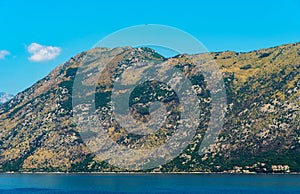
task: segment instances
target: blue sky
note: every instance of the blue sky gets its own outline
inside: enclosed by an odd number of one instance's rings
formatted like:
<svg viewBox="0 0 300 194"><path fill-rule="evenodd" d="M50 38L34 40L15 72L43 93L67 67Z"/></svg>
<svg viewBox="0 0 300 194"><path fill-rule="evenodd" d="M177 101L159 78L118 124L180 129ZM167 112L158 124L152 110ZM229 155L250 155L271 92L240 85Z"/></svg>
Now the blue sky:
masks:
<svg viewBox="0 0 300 194"><path fill-rule="evenodd" d="M91 0L79 1L74 0L70 1L57 0L46 1L0 0L0 9L1 26L0 35L0 91L15 94L25 89L46 75L54 68L79 52L90 49L94 44L109 34L126 27L142 24L158 24L169 25L184 30L198 39L211 51L222 51L227 50L246 51L300 41L300 1L296 0L275 1L260 1L256 0L246 1L188 1L164 1L160 0L142 1L96 1Z"/></svg>

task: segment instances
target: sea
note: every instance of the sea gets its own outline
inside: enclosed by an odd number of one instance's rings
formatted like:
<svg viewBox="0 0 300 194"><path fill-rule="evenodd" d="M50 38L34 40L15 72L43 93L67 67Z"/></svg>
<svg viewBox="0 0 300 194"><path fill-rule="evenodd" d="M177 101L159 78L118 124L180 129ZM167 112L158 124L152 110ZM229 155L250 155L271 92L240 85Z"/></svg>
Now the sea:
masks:
<svg viewBox="0 0 300 194"><path fill-rule="evenodd" d="M0 193L76 193L104 193L102 194L125 193L133 194L142 193L164 193L168 194L175 193L191 193L195 194L202 193L208 194L213 193L238 193L242 194L257 193L271 194L284 193L300 193L300 175L294 174L255 174L251 175L241 174L18 174L14 173L12 174L0 174Z"/></svg>

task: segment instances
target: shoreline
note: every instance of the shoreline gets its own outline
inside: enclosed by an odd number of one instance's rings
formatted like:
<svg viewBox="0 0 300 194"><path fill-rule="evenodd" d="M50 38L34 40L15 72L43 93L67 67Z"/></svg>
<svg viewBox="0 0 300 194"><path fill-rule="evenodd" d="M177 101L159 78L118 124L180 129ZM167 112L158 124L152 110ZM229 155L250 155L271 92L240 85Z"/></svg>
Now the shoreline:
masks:
<svg viewBox="0 0 300 194"><path fill-rule="evenodd" d="M280 173L238 173L218 172L17 172L11 171L13 172L0 172L0 175L18 174L22 175L23 174L30 174L59 175L85 175L83 174L90 175L300 175L300 172Z"/></svg>

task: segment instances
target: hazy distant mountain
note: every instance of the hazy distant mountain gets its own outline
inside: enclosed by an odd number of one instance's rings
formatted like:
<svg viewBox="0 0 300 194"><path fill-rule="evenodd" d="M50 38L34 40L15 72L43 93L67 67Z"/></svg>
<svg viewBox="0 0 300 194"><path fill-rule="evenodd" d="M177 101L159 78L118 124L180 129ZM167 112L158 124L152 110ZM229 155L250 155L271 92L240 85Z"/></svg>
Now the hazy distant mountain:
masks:
<svg viewBox="0 0 300 194"><path fill-rule="evenodd" d="M12 97L13 99L13 95L2 92L0 92L0 104L4 103L11 99Z"/></svg>
<svg viewBox="0 0 300 194"><path fill-rule="evenodd" d="M228 100L227 111L223 128L215 143L202 155L198 154L199 143L202 139L207 126L209 105L201 108L204 116L193 141L182 154L167 164L159 167L154 171L181 171L234 172L284 172L295 171L300 172L300 120L299 116L300 92L300 43L294 43L271 48L242 53L229 51L188 56L203 59L203 66L213 61L218 64L223 74ZM15 96L13 100L0 106L0 170L6 171L118 171L119 169L97 160L80 137L74 122L72 106L72 87L75 75L79 64L85 55L89 59L101 53L100 61L104 61L117 52L121 52L109 66L109 74L102 75L97 92L96 97L102 106L108 106L109 95L112 90L112 80L116 73L129 66L134 62L141 61L145 62L164 61L181 69L186 75L199 89L199 100L203 102L209 102L209 95L204 79L193 70L198 66L190 62L185 54L168 59L162 57L150 49L119 48L113 49L96 48L86 52L80 53L55 69L46 77L35 84L31 87ZM113 140L124 145L144 145L143 137L137 136L130 136L116 125L109 132ZM89 76L83 85L87 85L100 78L96 77L98 70L96 61L88 61L86 70ZM168 137L168 133L163 131L159 134L149 137L147 147L163 141L162 137ZM135 94L142 96L149 92L147 88ZM138 118L142 119L147 117L147 113L143 112ZM134 114L138 115L138 111L133 108ZM87 92L85 98L88 98L91 94ZM110 114L103 117L108 119ZM166 95L163 91L160 95Z"/></svg>

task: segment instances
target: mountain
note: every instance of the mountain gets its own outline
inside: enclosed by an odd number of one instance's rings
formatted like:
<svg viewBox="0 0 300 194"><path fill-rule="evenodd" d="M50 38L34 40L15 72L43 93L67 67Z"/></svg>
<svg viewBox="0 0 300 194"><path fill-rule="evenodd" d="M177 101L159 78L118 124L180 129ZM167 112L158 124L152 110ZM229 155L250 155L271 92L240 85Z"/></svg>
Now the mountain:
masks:
<svg viewBox="0 0 300 194"><path fill-rule="evenodd" d="M4 103L13 98L13 95L2 92L0 92L0 104Z"/></svg>
<svg viewBox="0 0 300 194"><path fill-rule="evenodd" d="M110 96L112 92L114 80L127 69L137 63L162 63L179 68L198 90L197 97L201 104L199 108L202 114L197 131L191 142L181 154L166 164L150 170L158 172L228 172L232 173L277 172L300 172L300 126L299 122L300 86L300 43L296 43L248 52L236 52L230 51L209 53L194 55L180 55L167 59L161 56L153 50L148 48L96 48L79 54L55 69L47 76L9 101L0 106L0 170L5 171L64 171L81 172L124 171L124 169L111 165L95 156L91 150L95 146L92 141L86 141L93 136L92 129L82 132L78 127L74 115L78 114L78 110L73 109L72 103L73 89L74 78L82 77L82 99L95 99L98 118L109 127L108 133L110 138L117 143L129 147L151 147L159 145L175 133L177 124L173 122L180 116L179 109L173 108L178 102L176 95L159 83L151 83L135 90L133 94L134 100L130 101L132 114L137 120L144 122L152 116L147 109L149 106L139 106L154 89L160 89L159 94L152 95L150 100L157 100L160 95L170 114L168 124L151 136L133 135L119 126L109 113L101 110L110 110ZM227 95L227 102L225 118L223 127L215 142L199 154L199 148L209 124L211 92L199 68L209 66L210 63L217 63L222 73ZM98 77L100 63L108 65L105 73ZM140 71L134 71L128 79L133 82ZM93 83L97 83L94 93L86 92ZM83 61L86 67L80 70L78 68ZM193 63L193 59L201 61L200 65ZM89 105L80 108L85 109ZM82 115L87 114L82 111Z"/></svg>

